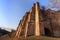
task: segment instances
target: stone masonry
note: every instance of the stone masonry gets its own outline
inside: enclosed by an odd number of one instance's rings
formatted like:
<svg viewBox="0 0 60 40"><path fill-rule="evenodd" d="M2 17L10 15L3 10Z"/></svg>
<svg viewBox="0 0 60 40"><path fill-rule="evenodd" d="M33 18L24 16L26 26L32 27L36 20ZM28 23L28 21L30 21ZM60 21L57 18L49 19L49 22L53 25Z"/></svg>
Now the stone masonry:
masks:
<svg viewBox="0 0 60 40"><path fill-rule="evenodd" d="M30 36L34 36L39 37L41 35L53 36L60 37L60 11L54 11L50 9L46 10L42 9L41 10L38 2L37 2L35 3L34 3L31 9L27 12L25 14L22 19L21 19L19 24L15 33L14 39L12 40L17 40L18 38L23 36L25 38Z"/></svg>

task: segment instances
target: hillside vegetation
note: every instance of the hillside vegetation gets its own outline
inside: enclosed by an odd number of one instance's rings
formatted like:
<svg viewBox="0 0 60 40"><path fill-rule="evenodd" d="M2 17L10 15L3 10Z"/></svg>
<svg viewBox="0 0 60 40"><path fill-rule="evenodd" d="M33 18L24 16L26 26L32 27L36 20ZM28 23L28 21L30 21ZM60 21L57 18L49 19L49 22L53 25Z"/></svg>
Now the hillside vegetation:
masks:
<svg viewBox="0 0 60 40"><path fill-rule="evenodd" d="M56 38L52 37L42 36L38 38L37 38L33 36L29 37L26 38L26 39L22 37L18 39L21 40L60 40L60 38ZM5 35L1 37L0 36L0 40L13 40L8 36L10 35Z"/></svg>

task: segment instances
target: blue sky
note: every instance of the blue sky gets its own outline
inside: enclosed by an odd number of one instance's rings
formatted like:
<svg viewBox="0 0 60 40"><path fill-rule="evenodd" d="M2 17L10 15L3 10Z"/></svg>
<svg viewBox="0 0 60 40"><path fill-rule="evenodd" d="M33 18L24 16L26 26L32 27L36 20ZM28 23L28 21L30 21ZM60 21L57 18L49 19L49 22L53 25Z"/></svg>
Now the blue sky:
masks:
<svg viewBox="0 0 60 40"><path fill-rule="evenodd" d="M47 0L0 0L0 27L5 28L16 29L18 26L20 20L23 16L25 13L25 12L29 11L33 4L34 3L38 1L40 4L41 5L45 5L43 6L49 7L47 3L50 1Z"/></svg>

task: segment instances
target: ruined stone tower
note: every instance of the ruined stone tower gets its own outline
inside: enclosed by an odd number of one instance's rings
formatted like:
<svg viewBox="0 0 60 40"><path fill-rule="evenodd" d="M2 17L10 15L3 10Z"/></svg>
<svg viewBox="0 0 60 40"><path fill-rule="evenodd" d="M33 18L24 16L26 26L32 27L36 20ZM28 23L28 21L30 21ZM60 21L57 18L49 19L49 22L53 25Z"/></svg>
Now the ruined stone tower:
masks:
<svg viewBox="0 0 60 40"><path fill-rule="evenodd" d="M53 36L60 37L60 11L54 11L50 9L45 10L44 6L42 9L41 9L38 2L36 3L34 3L31 9L27 12L25 14L22 19L21 19L17 29L15 33L14 38L13 40L17 40L21 37L25 37L24 38L32 36L38 37L42 35Z"/></svg>
<svg viewBox="0 0 60 40"><path fill-rule="evenodd" d="M39 22L40 20L39 16L40 12L39 13L40 8L39 7L39 3L37 2L36 4L35 2L33 6L28 13L27 11L21 20L18 26L15 36L15 38L19 38L19 37L24 36L25 38L29 36L33 36L33 35L37 37L41 36L40 35L40 26ZM17 39L13 39L15 40Z"/></svg>

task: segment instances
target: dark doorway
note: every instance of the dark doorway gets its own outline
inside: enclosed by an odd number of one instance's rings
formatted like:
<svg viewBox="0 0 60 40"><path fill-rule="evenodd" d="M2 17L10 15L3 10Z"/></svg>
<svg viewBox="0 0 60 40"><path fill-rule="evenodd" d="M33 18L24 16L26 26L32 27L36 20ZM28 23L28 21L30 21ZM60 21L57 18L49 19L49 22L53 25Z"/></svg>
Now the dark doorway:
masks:
<svg viewBox="0 0 60 40"><path fill-rule="evenodd" d="M51 36L51 32L48 28L44 28L45 35L47 36Z"/></svg>

